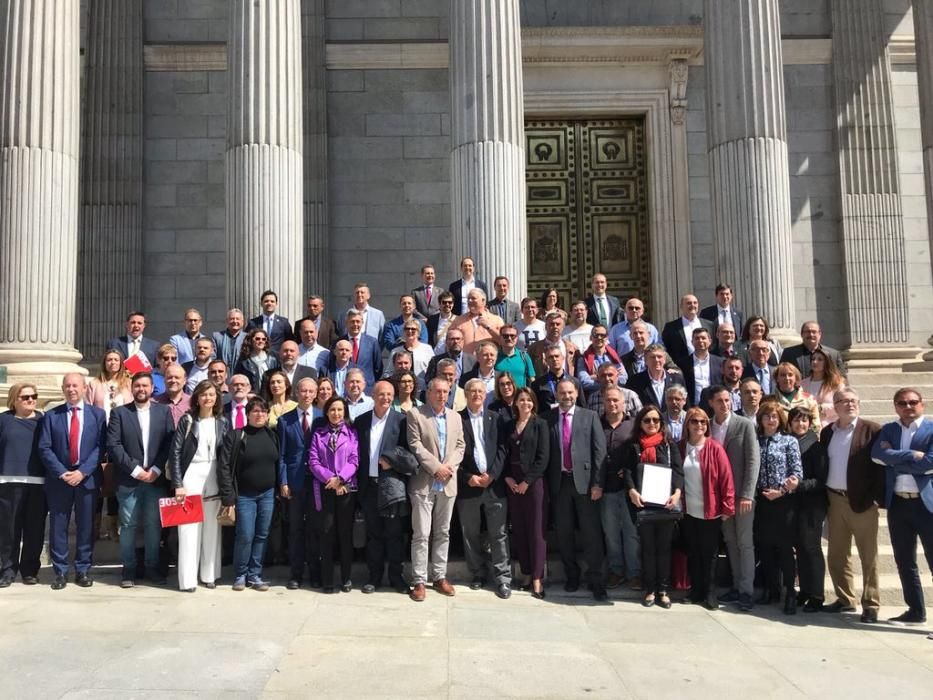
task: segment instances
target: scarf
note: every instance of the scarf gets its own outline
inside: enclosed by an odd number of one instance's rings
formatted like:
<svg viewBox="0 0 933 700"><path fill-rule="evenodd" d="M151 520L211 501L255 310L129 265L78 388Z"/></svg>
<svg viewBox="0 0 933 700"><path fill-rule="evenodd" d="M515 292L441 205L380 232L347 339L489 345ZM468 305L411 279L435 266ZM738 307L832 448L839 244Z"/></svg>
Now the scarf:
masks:
<svg viewBox="0 0 933 700"><path fill-rule="evenodd" d="M643 435L638 439L642 449L641 462L653 463L657 461L657 452L656 447L664 441L664 431L660 431L652 436Z"/></svg>
<svg viewBox="0 0 933 700"><path fill-rule="evenodd" d="M342 430L342 425L338 424L337 426L330 425L330 431L328 445L329 449L333 452L336 452L338 436L339 436Z"/></svg>

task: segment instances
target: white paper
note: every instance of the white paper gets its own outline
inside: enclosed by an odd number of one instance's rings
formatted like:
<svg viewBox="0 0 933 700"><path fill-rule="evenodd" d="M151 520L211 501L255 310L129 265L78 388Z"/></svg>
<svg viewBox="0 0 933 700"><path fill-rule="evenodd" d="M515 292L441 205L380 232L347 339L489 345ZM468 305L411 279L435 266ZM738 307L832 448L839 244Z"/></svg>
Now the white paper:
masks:
<svg viewBox="0 0 933 700"><path fill-rule="evenodd" d="M643 469L641 497L644 502L656 505L664 505L669 499L671 495L671 483L672 471L669 467L657 464L645 463Z"/></svg>

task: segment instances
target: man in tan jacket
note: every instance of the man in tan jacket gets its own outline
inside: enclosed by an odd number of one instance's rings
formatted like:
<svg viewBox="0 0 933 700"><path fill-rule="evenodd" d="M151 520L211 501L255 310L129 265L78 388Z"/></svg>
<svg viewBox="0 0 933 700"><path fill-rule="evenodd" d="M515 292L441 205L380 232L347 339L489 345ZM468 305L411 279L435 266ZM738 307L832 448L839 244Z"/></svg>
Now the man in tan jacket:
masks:
<svg viewBox="0 0 933 700"><path fill-rule="evenodd" d="M430 571L434 589L447 596L453 596L455 591L446 576L449 541L449 528L457 492L456 472L463 458L465 449L462 420L456 412L446 407L451 385L441 377L435 377L429 384L426 394L427 404L408 412L407 431L408 443L419 464L419 470L411 477L408 488L411 501L413 530L411 552L413 574L410 598L417 602L424 601L428 579L429 541L431 542Z"/></svg>

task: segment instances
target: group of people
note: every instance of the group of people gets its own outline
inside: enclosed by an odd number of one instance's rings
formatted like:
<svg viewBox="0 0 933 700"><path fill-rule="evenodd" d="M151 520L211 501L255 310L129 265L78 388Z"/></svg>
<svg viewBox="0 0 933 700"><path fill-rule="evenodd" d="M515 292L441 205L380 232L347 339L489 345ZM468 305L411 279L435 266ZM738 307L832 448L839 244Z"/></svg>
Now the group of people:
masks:
<svg viewBox="0 0 933 700"><path fill-rule="evenodd" d="M501 599L512 595L512 559L518 559L522 589L544 599L549 524L555 531L567 592L586 585L597 601L622 584L642 592L644 606L671 607L672 568L686 552L690 602L712 609L735 603L742 611L780 599L785 613L853 610L857 603L848 552L854 538L863 569L862 622L878 620L877 543L879 508L887 508L892 543L908 609L897 621L925 622L925 608L915 554L918 537L933 564L933 422L925 419L920 391L905 387L893 397L898 420L882 427L859 417L858 395L847 384L841 353L823 344L819 323L803 323L800 344L783 350L760 315L744 318L725 283L716 288L716 303L702 309L693 293L681 298L679 317L658 328L646 320L644 302L607 295L607 277L594 275L591 295L563 311L556 291L514 302L505 276L494 279L491 299L470 258L463 258L460 277L445 289L436 285L433 266L422 267L423 285L400 297L397 318L372 307L367 284L355 285L353 305L331 319L320 296L309 297L306 316L294 323L279 315L274 291L261 294L262 313L247 322L239 309L229 310L225 328L207 336L197 309L185 312L185 329L162 345L145 336L145 315L130 313L124 335L110 341L94 379L71 373L62 381L65 403L41 415L34 384L15 384L0 425L0 587L37 581L47 513L54 589L64 588L71 565L67 534L72 512L76 523L75 582L89 587L99 498L103 517L118 523L123 587L133 587L140 573L156 584L167 583L159 559L166 540L159 518L160 499L202 497L204 521L177 526L178 588L214 587L221 576L222 522L235 522L233 588L267 590L262 568L274 513L283 515L290 573L287 586L351 591L355 513L364 516L367 594L386 584L421 601L429 588L451 597L456 591L446 575L451 522L457 513L473 590L490 585ZM733 584L720 595L716 574L721 542L725 543ZM827 564L837 600L827 605L822 598ZM410 537L411 578L403 578L406 539ZM144 543L144 567L135 561L138 530ZM828 525L828 563L820 546L825 521Z"/></svg>

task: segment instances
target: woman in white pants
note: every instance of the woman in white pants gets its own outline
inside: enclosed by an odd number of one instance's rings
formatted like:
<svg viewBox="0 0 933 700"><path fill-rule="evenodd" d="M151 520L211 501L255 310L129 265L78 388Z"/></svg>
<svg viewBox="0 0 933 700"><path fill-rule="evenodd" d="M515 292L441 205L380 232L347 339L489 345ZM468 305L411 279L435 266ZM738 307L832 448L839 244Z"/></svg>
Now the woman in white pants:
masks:
<svg viewBox="0 0 933 700"><path fill-rule="evenodd" d="M185 592L195 592L199 576L205 588L213 589L221 574L221 538L217 515L220 508L219 491L217 481L217 460L218 448L229 426L222 414L222 403L214 385L206 380L199 383L192 394L190 411L180 419L174 437L169 464L170 475L176 499L182 502L186 496L202 495L204 517L203 522L178 526L178 575L179 589Z"/></svg>

